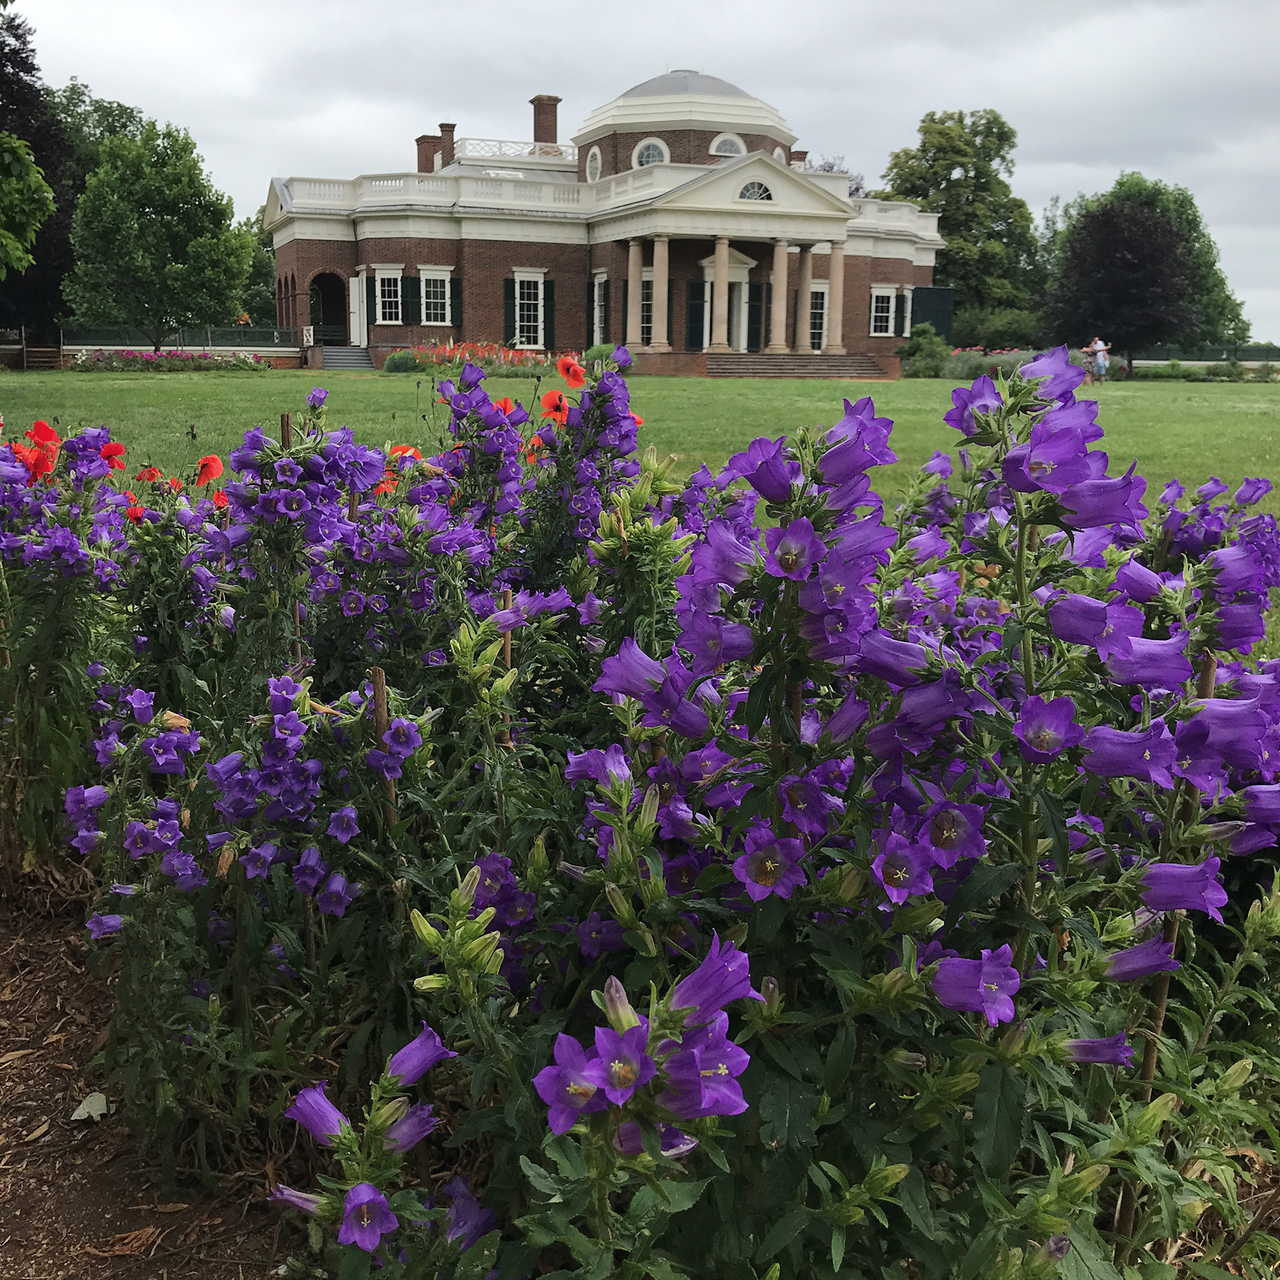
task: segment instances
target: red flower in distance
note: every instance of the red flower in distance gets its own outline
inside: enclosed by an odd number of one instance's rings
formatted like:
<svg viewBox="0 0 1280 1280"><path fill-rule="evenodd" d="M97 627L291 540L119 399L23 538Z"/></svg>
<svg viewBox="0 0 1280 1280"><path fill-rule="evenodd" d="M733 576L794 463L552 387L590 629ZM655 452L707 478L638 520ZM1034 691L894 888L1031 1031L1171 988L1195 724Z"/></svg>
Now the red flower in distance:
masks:
<svg viewBox="0 0 1280 1280"><path fill-rule="evenodd" d="M130 521L134 523L139 523L143 517L145 509L139 505L128 506L125 514Z"/></svg>
<svg viewBox="0 0 1280 1280"><path fill-rule="evenodd" d="M495 408L501 411L504 415L508 415L514 411L515 405L513 401L509 396L492 402Z"/></svg>
<svg viewBox="0 0 1280 1280"><path fill-rule="evenodd" d="M557 370L570 389L577 389L586 384L586 370L571 356L561 356L557 363Z"/></svg>
<svg viewBox="0 0 1280 1280"><path fill-rule="evenodd" d="M134 480L140 482L155 482L162 479L162 472L157 468L153 466L147 466L134 476Z"/></svg>
<svg viewBox="0 0 1280 1280"><path fill-rule="evenodd" d="M412 445L404 444L391 446L390 453L392 457L410 456L416 460L421 460L422 456L421 451Z"/></svg>
<svg viewBox="0 0 1280 1280"><path fill-rule="evenodd" d="M636 414L632 413L632 417L635 424L637 426L643 425L644 419L640 416Z"/></svg>
<svg viewBox="0 0 1280 1280"><path fill-rule="evenodd" d="M550 418L561 425L566 425L569 403L561 391L551 391L543 394L541 401L544 417Z"/></svg>
<svg viewBox="0 0 1280 1280"><path fill-rule="evenodd" d="M224 489L218 489L212 493L211 499L216 509L224 509L228 504L229 500Z"/></svg>
<svg viewBox="0 0 1280 1280"><path fill-rule="evenodd" d="M217 455L208 455L199 459L197 475L194 483L198 486L205 486L222 475L224 468L221 458Z"/></svg>
<svg viewBox="0 0 1280 1280"><path fill-rule="evenodd" d="M113 442L106 445L100 450L100 457L108 462L109 466L112 470L124 470L125 466L123 458L127 448L122 444Z"/></svg>
<svg viewBox="0 0 1280 1280"><path fill-rule="evenodd" d="M181 490L183 487L182 482L176 477L171 476L168 481L169 486L174 492Z"/></svg>

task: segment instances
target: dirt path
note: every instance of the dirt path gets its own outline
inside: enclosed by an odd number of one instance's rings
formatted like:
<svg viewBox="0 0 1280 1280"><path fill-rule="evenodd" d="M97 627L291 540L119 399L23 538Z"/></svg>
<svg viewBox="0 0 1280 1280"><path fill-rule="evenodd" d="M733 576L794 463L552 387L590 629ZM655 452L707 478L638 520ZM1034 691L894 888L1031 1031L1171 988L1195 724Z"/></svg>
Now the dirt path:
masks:
<svg viewBox="0 0 1280 1280"><path fill-rule="evenodd" d="M214 1197L197 1186L166 1194L157 1171L121 1125L109 1119L76 1122L70 1118L84 1098L102 1086L89 1062L105 1039L112 1002L111 993L84 970L82 914L56 905L10 914L0 909L0 1206L0 1277L7 1280L252 1280L278 1275L293 1235L277 1211L265 1203L265 1180L246 1178L233 1184L235 1193Z"/></svg>

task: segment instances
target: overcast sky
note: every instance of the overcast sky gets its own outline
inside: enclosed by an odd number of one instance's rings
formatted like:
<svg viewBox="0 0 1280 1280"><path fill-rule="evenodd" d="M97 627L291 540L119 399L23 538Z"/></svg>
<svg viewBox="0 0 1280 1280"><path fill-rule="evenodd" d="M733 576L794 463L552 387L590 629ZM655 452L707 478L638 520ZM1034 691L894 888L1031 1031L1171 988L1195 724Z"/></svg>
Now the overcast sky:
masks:
<svg viewBox="0 0 1280 1280"><path fill-rule="evenodd" d="M415 136L455 120L460 136L529 139L533 93L560 95L560 139L569 138L589 111L651 75L685 66L722 77L777 107L810 154L841 155L874 186L892 149L914 144L917 121L926 110L995 108L1019 131L1013 186L1038 215L1051 197L1104 190L1127 168L1191 188L1219 246L1224 267L1259 340L1280 341L1280 5L1274 0L1122 0L1090 5L1001 0L966 4L945 0L645 0L634 5L585 0L472 0L451 4L377 0L221 0L214 5L152 0L18 0L14 7L32 23L43 77L57 86L76 76L99 96L118 99L191 131L218 187L232 195L239 215L262 204L272 175L342 176L413 169Z"/></svg>

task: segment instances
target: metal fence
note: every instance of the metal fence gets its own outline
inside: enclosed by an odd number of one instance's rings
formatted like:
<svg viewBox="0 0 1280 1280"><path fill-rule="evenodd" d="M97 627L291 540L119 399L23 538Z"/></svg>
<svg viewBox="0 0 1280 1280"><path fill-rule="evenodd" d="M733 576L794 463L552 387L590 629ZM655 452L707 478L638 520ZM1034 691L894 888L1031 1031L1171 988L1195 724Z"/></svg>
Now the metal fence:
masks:
<svg viewBox="0 0 1280 1280"><path fill-rule="evenodd" d="M298 335L295 327L259 328L248 326L225 326L219 327L184 328L172 331L161 344L161 348L189 351L217 348L254 349L273 348L298 348ZM132 347L142 350L151 350L154 339L140 331L120 328L65 329L62 333L62 346Z"/></svg>
<svg viewBox="0 0 1280 1280"><path fill-rule="evenodd" d="M1134 354L1135 359L1155 361L1166 361L1223 362L1231 360L1238 360L1243 362L1280 361L1280 347L1272 344L1250 344L1232 345L1228 344L1194 347L1186 347L1172 344L1153 347Z"/></svg>

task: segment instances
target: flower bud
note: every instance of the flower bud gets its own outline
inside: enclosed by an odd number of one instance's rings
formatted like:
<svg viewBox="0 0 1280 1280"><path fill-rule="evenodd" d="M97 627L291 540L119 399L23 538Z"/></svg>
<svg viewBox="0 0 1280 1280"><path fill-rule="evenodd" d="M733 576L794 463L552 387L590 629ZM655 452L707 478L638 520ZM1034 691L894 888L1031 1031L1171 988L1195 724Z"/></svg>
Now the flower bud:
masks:
<svg viewBox="0 0 1280 1280"><path fill-rule="evenodd" d="M410 920L415 933L424 946L434 954L438 954L443 945L443 936L415 907L410 914Z"/></svg>
<svg viewBox="0 0 1280 1280"><path fill-rule="evenodd" d="M1176 1095L1167 1092L1145 1106L1141 1112L1129 1123L1126 1136L1130 1145L1134 1147L1144 1145L1153 1139L1168 1119L1178 1101Z"/></svg>
<svg viewBox="0 0 1280 1280"><path fill-rule="evenodd" d="M1093 1193L1104 1182L1110 1171L1110 1166L1103 1164L1095 1164L1069 1175L1062 1180L1061 1191L1063 1198L1073 1202L1081 1201Z"/></svg>
<svg viewBox="0 0 1280 1280"><path fill-rule="evenodd" d="M667 893L665 878L660 875L650 875L640 881L640 894L646 908L666 899Z"/></svg>
<svg viewBox="0 0 1280 1280"><path fill-rule="evenodd" d="M1216 1087L1218 1093L1236 1092L1243 1086L1250 1076L1254 1065L1252 1060L1245 1058L1235 1063L1218 1079Z"/></svg>
<svg viewBox="0 0 1280 1280"><path fill-rule="evenodd" d="M422 992L445 990L449 985L447 976L443 974L430 974L417 978L414 983L415 990Z"/></svg>
<svg viewBox="0 0 1280 1280"><path fill-rule="evenodd" d="M629 928L634 927L638 921L636 914L631 904L616 883L608 882L605 886L606 896L618 922Z"/></svg>
<svg viewBox="0 0 1280 1280"><path fill-rule="evenodd" d="M776 1018L782 1013L783 1002L777 978L772 977L765 977L761 984L761 993L764 998L762 1013L771 1018Z"/></svg>
<svg viewBox="0 0 1280 1280"><path fill-rule="evenodd" d="M490 906L481 911L474 921L473 925L475 929L483 932L488 930L489 926L496 917L496 908Z"/></svg>
<svg viewBox="0 0 1280 1280"><path fill-rule="evenodd" d="M872 1170L864 1180L862 1185L868 1195L878 1199L886 1195L907 1176L911 1167L906 1164L894 1164Z"/></svg>
<svg viewBox="0 0 1280 1280"><path fill-rule="evenodd" d="M495 948L486 965L485 971L489 976L497 975L500 971L505 959L505 953L503 949L499 948Z"/></svg>
<svg viewBox="0 0 1280 1280"><path fill-rule="evenodd" d="M923 1071L927 1066L927 1059L924 1055L901 1048L892 1051L889 1056L890 1060L896 1065L904 1069L914 1071Z"/></svg>
<svg viewBox="0 0 1280 1280"><path fill-rule="evenodd" d="M611 976L605 984L603 996L603 1008L610 1025L620 1034L639 1025L640 1019L631 1005L625 989L615 976Z"/></svg>
<svg viewBox="0 0 1280 1280"><path fill-rule="evenodd" d="M409 1098L401 1096L394 1099L378 1110L372 1118L375 1125L382 1128L388 1128L408 1112L410 1105Z"/></svg>
<svg viewBox="0 0 1280 1280"><path fill-rule="evenodd" d="M472 867L452 895L454 906L467 910L474 906L475 896L478 889L481 877L481 870L478 865Z"/></svg>
<svg viewBox="0 0 1280 1280"><path fill-rule="evenodd" d="M546 852L544 840L540 835L535 841L529 857L527 872L528 877L531 882L542 883L549 873L550 865Z"/></svg>
<svg viewBox="0 0 1280 1280"><path fill-rule="evenodd" d="M654 783L647 789L639 814L639 826L643 829L652 828L656 822L656 818L660 795L660 788Z"/></svg>
<svg viewBox="0 0 1280 1280"><path fill-rule="evenodd" d="M461 957L463 961L478 968L484 968L492 954L498 945L501 936L496 933L487 933L462 948Z"/></svg>

